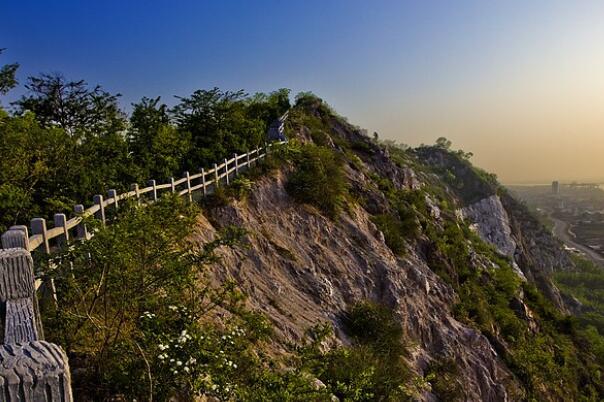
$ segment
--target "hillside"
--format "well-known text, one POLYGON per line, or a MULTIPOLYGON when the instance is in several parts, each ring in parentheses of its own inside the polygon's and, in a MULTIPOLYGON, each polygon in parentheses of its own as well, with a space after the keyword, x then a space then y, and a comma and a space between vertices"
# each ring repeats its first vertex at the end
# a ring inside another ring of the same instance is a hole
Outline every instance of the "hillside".
MULTIPOLYGON (((452 150, 446 141, 414 149, 370 138, 312 94, 299 94, 286 122, 287 145, 275 146, 266 160, 192 204, 167 195, 155 205, 123 204, 107 229, 92 220, 86 222, 96 234, 89 242, 55 252, 50 259, 36 255, 40 269, 55 280, 58 303, 41 303, 46 338, 64 347, 69 357, 77 400, 258 400, 349 400, 353 401, 444 400, 514 401, 519 400, 599 400, 604 397, 603 356, 596 353, 601 337, 569 315, 582 307, 570 295, 562 296, 552 279, 555 272, 574 272, 575 264, 548 231, 490 175, 471 165, 469 154, 452 150)), ((191 114, 182 122, 162 124, 182 136, 197 133, 174 166, 188 166, 192 155, 201 161, 218 154, 222 158, 236 134, 220 143, 221 126, 206 125, 207 116, 191 114), (202 147, 206 132, 215 133, 210 156, 202 147)), ((263 128, 278 108, 237 99, 223 115, 240 117, 242 128, 253 122, 263 128)), ((146 158, 153 151, 140 145, 146 158)))
POLYGON ((466 400, 571 400, 603 394, 602 382, 596 376, 595 358, 564 314, 570 311, 551 279, 553 272, 573 270, 575 266, 556 241, 526 209, 497 184, 495 178, 471 166, 465 154, 437 146, 409 150, 377 144, 315 99, 292 111, 288 129, 290 144, 283 150, 281 167, 256 181, 246 197, 209 210, 199 217, 196 239, 209 240, 217 229, 228 224, 246 228, 245 249, 225 251, 211 273, 217 283, 232 278, 249 298, 250 306, 270 317, 278 332, 276 349, 284 351, 291 342, 302 342, 306 330, 321 321, 333 324, 339 342, 350 343, 344 312, 361 300, 371 300, 394 309, 409 345, 411 368, 421 376, 435 375, 431 392, 423 392, 421 399, 460 397, 466 400), (296 168, 294 155, 312 144, 326 147, 341 157, 348 187, 341 213, 335 218, 315 206, 301 205, 288 189, 288 178, 296 168))

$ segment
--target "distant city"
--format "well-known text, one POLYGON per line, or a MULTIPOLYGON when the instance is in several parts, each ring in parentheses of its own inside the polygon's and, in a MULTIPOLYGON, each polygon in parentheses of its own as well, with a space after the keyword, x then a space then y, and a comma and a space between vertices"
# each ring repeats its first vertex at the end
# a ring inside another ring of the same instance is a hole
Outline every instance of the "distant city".
POLYGON ((527 203, 542 220, 566 246, 572 252, 583 255, 600 264, 604 264, 604 182, 564 182, 555 180, 548 184, 520 185, 508 185, 507 187, 521 199, 527 203))

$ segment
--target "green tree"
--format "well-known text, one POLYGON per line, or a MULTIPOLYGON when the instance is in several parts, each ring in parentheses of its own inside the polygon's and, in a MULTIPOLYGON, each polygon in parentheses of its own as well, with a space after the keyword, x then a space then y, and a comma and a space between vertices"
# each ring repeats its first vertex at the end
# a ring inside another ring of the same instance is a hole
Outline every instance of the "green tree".
MULTIPOLYGON (((17 84, 16 76, 16 72, 19 66, 19 63, 14 63, 10 64, 6 64, 0 68, 0 95, 5 95, 10 89, 14 88, 17 84)), ((0 49, 0 54, 2 54, 5 49, 0 49)))
POLYGON ((84 80, 74 81, 69 81, 59 73, 43 74, 37 77, 29 77, 26 86, 29 93, 14 103, 17 107, 19 112, 32 111, 43 127, 58 126, 66 130, 71 136, 97 136, 121 131, 125 128, 126 120, 117 103, 120 94, 111 94, 102 89, 99 85, 91 88, 84 80))
POLYGON ((133 104, 134 108, 130 122, 130 129, 128 133, 129 148, 133 155, 135 162, 140 166, 144 167, 146 175, 157 180, 165 180, 182 169, 186 162, 186 157, 190 151, 191 146, 190 135, 188 131, 177 129, 171 123, 167 105, 160 103, 160 97, 152 99, 144 97, 139 103, 133 104))
POLYGON ((172 113, 179 128, 191 133, 192 147, 188 156, 188 168, 194 169, 217 161, 236 152, 241 153, 260 145, 264 141, 267 124, 259 118, 250 116, 246 95, 243 91, 229 92, 214 88, 210 90, 197 90, 189 97, 179 98, 181 102, 172 109, 172 113))
POLYGON ((437 147, 448 150, 451 148, 452 142, 446 138, 444 137, 439 137, 436 141, 436 143, 435 143, 437 147))

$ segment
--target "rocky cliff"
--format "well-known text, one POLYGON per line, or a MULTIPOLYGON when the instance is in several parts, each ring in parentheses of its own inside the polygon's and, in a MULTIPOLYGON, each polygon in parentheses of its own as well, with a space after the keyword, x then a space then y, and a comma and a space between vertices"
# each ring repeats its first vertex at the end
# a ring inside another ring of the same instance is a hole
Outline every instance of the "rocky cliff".
MULTIPOLYGON (((227 225, 236 225, 247 230, 243 248, 222 250, 221 260, 211 268, 211 277, 217 282, 233 278, 247 296, 250 307, 266 314, 276 326, 279 342, 274 348, 276 353, 287 353, 290 343, 301 341, 309 328, 320 322, 333 323, 336 342, 346 344, 349 340, 343 320, 347 307, 361 300, 372 300, 393 308, 409 341, 409 362, 416 375, 425 377, 434 366, 446 362, 456 368, 451 387, 460 391, 459 400, 490 401, 522 400, 539 394, 542 400, 561 400, 574 394, 579 384, 560 383, 550 386, 539 374, 538 363, 524 366, 520 359, 526 354, 525 345, 544 340, 540 347, 545 351, 553 350, 555 336, 542 329, 549 326, 543 305, 551 303, 562 313, 566 309, 550 277, 553 270, 569 268, 573 264, 556 241, 531 217, 527 210, 498 186, 495 180, 472 167, 465 155, 436 147, 409 150, 377 143, 317 102, 292 110, 287 129, 291 147, 315 142, 341 156, 348 185, 346 205, 337 217, 330 217, 314 206, 298 202, 288 190, 287 182, 296 165, 284 157, 270 175, 255 179, 252 192, 223 206, 208 208, 199 218, 197 238, 201 244, 214 237, 218 229, 227 225), (550 301, 533 296, 526 298, 533 283, 550 301), (384 217, 393 217, 399 232, 389 230, 384 217), (509 269, 519 280, 499 278, 509 269), (512 290, 503 290, 508 282, 514 284, 512 290)), ((449 399, 434 387, 425 386, 417 396, 426 401, 449 399)))

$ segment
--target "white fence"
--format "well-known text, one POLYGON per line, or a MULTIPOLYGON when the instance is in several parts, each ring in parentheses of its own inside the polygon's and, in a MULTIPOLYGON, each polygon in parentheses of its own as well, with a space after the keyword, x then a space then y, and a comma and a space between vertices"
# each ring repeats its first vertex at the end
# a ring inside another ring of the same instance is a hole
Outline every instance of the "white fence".
POLYGON ((160 192, 165 191, 188 197, 191 201, 194 192, 201 192, 205 197, 209 190, 219 186, 221 182, 229 184, 230 179, 267 156, 272 146, 285 143, 285 141, 279 141, 240 155, 235 154, 232 158, 226 159, 220 164, 214 164, 212 168, 207 170, 202 168, 200 172, 192 175, 187 171, 182 178, 171 178, 168 183, 157 184, 155 180, 150 180, 147 187, 141 188, 136 183, 131 186, 131 191, 119 194, 114 190, 109 191, 106 199, 100 194, 93 196, 93 206, 86 209, 81 204, 74 206, 74 218, 68 219, 64 213, 55 214, 52 228, 48 230, 45 218, 35 218, 30 221, 31 236, 28 235, 28 228, 23 225, 13 226, 2 235, 2 247, 5 249, 13 247, 22 247, 30 251, 40 249, 48 255, 51 251, 51 246, 69 243, 72 239, 81 240, 88 240, 91 236, 83 221, 85 217, 95 216, 104 226, 107 222, 106 215, 106 208, 119 208, 119 201, 134 198, 140 202, 145 198, 147 203, 157 201, 160 192), (25 232, 26 244, 14 244, 13 239, 23 239, 22 235, 13 231, 25 232))

